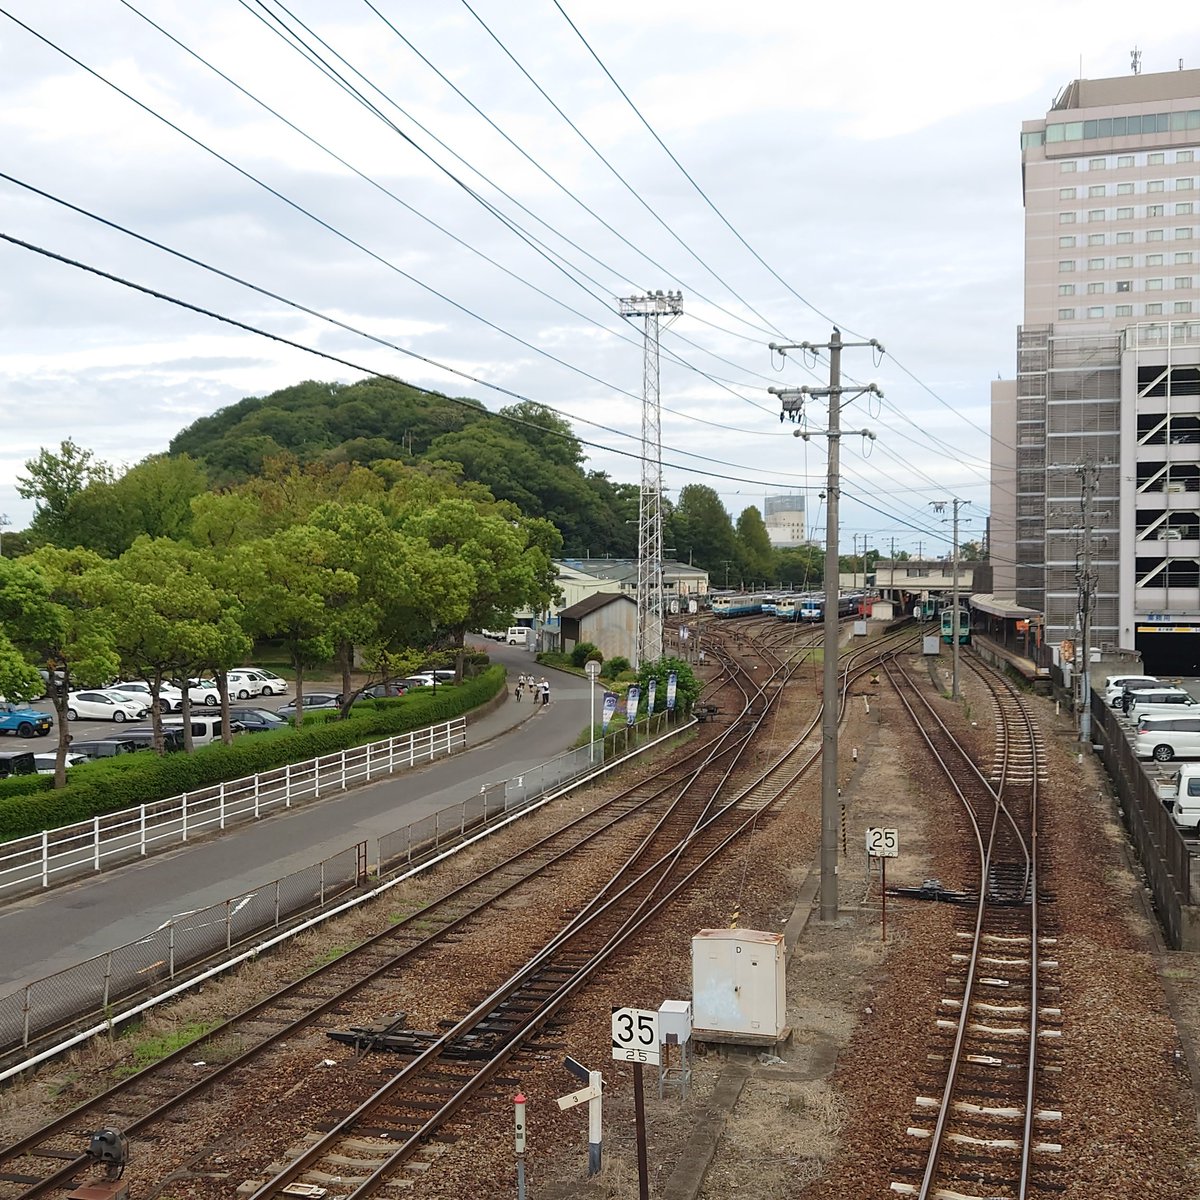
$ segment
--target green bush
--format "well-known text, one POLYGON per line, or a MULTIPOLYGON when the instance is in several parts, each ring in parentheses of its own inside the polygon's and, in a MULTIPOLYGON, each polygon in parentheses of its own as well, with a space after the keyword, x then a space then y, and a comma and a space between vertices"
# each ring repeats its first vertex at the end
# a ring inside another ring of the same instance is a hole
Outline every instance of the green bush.
POLYGON ((604 662, 599 677, 606 679, 616 679, 624 672, 629 671, 631 666, 629 659, 619 655, 610 658, 604 662))
POLYGON ((336 720, 336 713, 311 713, 301 728, 240 737, 230 746, 214 744, 190 754, 176 753, 160 757, 147 751, 80 765, 69 772, 67 786, 55 792, 49 776, 21 777, 0 782, 0 840, 12 839, 247 776, 449 720, 494 697, 505 685, 505 669, 498 665, 458 686, 421 689, 404 697, 356 703, 348 720, 336 720))
POLYGON ((603 656, 600 650, 593 644, 589 642, 581 642, 576 645, 571 652, 570 658, 573 666, 577 668, 583 668, 588 661, 603 661, 603 656))
POLYGON ((557 651, 543 651, 536 654, 536 660, 539 664, 566 669, 572 667, 571 656, 557 651))

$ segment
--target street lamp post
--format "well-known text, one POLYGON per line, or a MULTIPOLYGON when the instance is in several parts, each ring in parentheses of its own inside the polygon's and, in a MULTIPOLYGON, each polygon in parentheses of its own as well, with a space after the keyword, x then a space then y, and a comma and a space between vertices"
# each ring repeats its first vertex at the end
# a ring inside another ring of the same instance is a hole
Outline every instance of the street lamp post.
POLYGON ((588 661, 585 665, 585 670, 590 682, 590 714, 589 737, 589 765, 594 764, 594 755, 595 739, 594 735, 595 719, 595 684, 601 668, 599 663, 593 659, 588 661))

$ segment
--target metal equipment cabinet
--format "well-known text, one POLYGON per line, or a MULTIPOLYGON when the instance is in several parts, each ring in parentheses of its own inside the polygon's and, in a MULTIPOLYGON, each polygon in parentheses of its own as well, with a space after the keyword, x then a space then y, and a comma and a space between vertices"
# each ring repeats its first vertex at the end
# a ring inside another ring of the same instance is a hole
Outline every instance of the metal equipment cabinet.
POLYGON ((787 1037, 784 940, 783 934, 741 929, 703 929, 692 939, 693 997, 693 1032, 697 1040, 752 1045, 773 1045, 787 1037))

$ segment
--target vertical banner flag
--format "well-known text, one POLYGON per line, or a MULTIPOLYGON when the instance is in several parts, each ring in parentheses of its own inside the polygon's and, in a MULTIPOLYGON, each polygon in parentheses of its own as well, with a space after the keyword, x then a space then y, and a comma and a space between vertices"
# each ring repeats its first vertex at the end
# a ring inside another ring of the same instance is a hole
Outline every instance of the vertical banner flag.
POLYGON ((612 717, 616 709, 618 697, 615 693, 606 691, 604 695, 602 714, 602 733, 606 733, 612 717))
POLYGON ((655 704, 657 682, 657 678, 652 676, 648 681, 647 694, 647 699, 648 717, 653 716, 655 704))
POLYGON ((626 717, 628 725, 633 725, 636 721, 637 711, 640 699, 640 688, 638 684, 634 684, 629 687, 627 695, 627 704, 626 717))
POLYGON ((673 711, 675 706, 677 679, 676 672, 669 672, 667 679, 666 707, 668 711, 673 711))

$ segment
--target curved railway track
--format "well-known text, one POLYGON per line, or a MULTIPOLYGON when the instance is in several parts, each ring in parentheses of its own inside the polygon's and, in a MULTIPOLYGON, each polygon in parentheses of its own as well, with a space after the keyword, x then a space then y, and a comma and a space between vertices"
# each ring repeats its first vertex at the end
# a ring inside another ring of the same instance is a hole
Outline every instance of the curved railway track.
POLYGON ((1057 964, 1042 954, 1055 943, 1043 932, 1038 855, 1038 785, 1045 769, 1040 735, 1026 700, 1006 679, 975 667, 992 696, 996 719, 995 753, 989 775, 978 770, 969 747, 949 729, 902 663, 885 663, 885 672, 957 798, 966 840, 975 846, 977 877, 974 893, 959 911, 963 914, 947 977, 948 994, 941 1002, 929 1075, 924 1077, 891 1186, 892 1193, 927 1200, 943 1197, 1022 1200, 1060 1190, 1054 1159, 1059 1148, 1053 1132, 1062 1115, 1053 1107, 1061 1010, 1043 1003, 1057 964))

